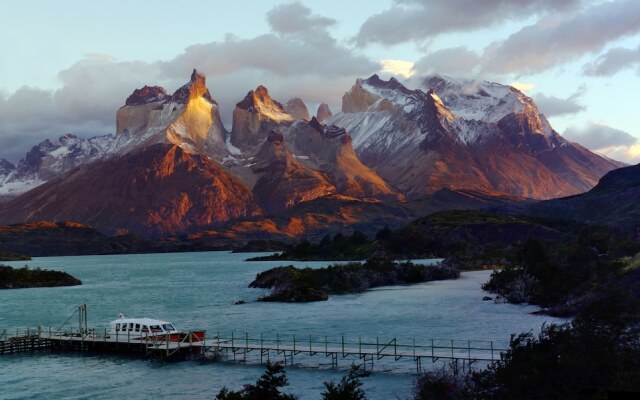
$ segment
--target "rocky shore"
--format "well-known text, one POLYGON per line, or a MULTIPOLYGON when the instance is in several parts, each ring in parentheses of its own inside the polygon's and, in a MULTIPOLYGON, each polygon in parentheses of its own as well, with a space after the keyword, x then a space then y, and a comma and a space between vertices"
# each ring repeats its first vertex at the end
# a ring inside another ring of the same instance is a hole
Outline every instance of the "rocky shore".
POLYGON ((358 262, 340 265, 333 265, 326 268, 316 269, 306 268, 302 269, 291 266, 285 266, 274 268, 258 274, 256 278, 248 287, 272 289, 271 293, 258 300, 269 302, 301 302, 326 301, 330 295, 356 293, 372 288, 382 286, 411 284, 437 280, 456 279, 461 274, 457 268, 443 264, 432 266, 417 265, 410 262, 398 262, 390 260, 368 260, 362 264, 358 262))
POLYGON ((22 288, 45 287, 71 286, 80 285, 83 283, 74 277, 64 272, 49 270, 31 269, 27 267, 17 269, 7 266, 0 265, 0 289, 15 289, 22 288))

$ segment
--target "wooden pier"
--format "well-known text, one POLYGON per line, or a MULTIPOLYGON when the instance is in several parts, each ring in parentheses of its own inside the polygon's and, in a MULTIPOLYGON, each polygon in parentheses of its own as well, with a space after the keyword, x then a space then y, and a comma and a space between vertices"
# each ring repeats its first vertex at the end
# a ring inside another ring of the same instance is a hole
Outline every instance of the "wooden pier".
POLYGON ((307 359, 314 356, 324 356, 334 368, 338 367, 339 360, 349 363, 360 363, 365 369, 373 370, 375 362, 385 359, 397 362, 406 361, 414 363, 417 372, 422 372, 425 360, 433 363, 440 361, 460 363, 463 369, 477 362, 489 363, 500 359, 502 353, 508 349, 510 343, 503 341, 429 339, 420 343, 413 339, 403 342, 395 338, 383 340, 377 337, 369 339, 321 336, 278 335, 251 337, 247 334, 238 336, 233 333, 229 336, 224 337, 219 334, 209 340, 203 349, 205 354, 212 351, 234 361, 246 361, 253 359, 261 363, 273 361, 282 361, 285 365, 289 364, 293 365, 296 356, 306 356, 307 359))
MULTIPOLYGON (((384 364, 387 369, 393 364, 400 368, 399 364, 414 365, 416 372, 423 372, 426 362, 434 363, 440 361, 462 364, 463 369, 477 362, 489 363, 500 359, 502 353, 508 349, 510 343, 503 341, 430 339, 419 342, 415 340, 383 339, 376 337, 356 338, 304 335, 282 335, 278 334, 251 336, 246 333, 242 335, 231 334, 223 336, 219 333, 211 338, 205 338, 205 331, 195 331, 167 334, 144 334, 128 332, 124 334, 115 334, 87 328, 86 305, 78 308, 78 330, 47 329, 7 330, 0 331, 0 356, 4 355, 40 351, 81 351, 101 353, 129 354, 168 360, 203 359, 230 360, 244 362, 282 362, 286 365, 300 364, 310 366, 326 365, 333 368, 339 367, 339 363, 360 364, 367 370, 373 370, 375 364, 384 364)), ((71 319, 73 314, 63 325, 71 319)))

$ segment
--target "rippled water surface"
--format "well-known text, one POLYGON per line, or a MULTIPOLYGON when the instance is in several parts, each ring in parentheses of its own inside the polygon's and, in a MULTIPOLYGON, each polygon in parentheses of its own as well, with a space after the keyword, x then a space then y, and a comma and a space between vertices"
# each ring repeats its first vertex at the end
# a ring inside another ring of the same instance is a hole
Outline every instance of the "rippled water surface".
MULTIPOLYGON (((0 330, 40 326, 56 328, 70 316, 79 304, 88 304, 90 327, 106 328, 119 312, 132 317, 153 317, 169 320, 180 329, 206 329, 209 336, 248 333, 252 336, 287 334, 356 338, 360 336, 409 342, 438 338, 465 340, 487 339, 508 341, 512 333, 539 329, 542 323, 554 319, 530 314, 536 307, 501 304, 481 300, 484 294, 479 286, 491 275, 488 271, 462 273, 461 279, 397 287, 380 288, 356 295, 334 296, 326 302, 302 304, 261 303, 254 301, 265 291, 246 288, 257 273, 283 263, 279 262, 244 262, 251 255, 220 252, 37 258, 28 262, 30 267, 63 270, 82 280, 84 285, 75 287, 0 290, 0 330), (247 304, 234 305, 241 299, 247 304)), ((172 363, 118 356, 38 353, 0 357, 0 398, 5 399, 170 399, 213 399, 223 385, 237 390, 245 383, 254 382, 265 369, 254 363, 212 362, 191 361, 172 363)), ((341 379, 348 367, 346 360, 338 370, 330 368, 330 363, 322 355, 310 363, 305 360, 286 370, 291 385, 286 389, 304 399, 320 399, 324 381, 341 379)), ((375 363, 373 374, 363 380, 368 399, 408 398, 414 378, 410 363, 397 366, 391 362, 375 363)), ((326 266, 327 262, 298 262, 293 265, 315 267, 326 266)), ((22 266, 26 262, 11 262, 11 266, 22 266)))

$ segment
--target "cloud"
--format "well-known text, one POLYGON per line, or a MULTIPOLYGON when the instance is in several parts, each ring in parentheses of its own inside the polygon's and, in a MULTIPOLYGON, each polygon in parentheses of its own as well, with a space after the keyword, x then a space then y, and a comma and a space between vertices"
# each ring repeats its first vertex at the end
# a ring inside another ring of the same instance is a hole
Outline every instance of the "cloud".
POLYGON ((207 83, 214 98, 220 103, 223 122, 229 127, 234 106, 252 89, 262 84, 268 87, 275 98, 284 101, 296 96, 302 98, 309 104, 326 102, 338 109, 341 96, 354 82, 356 77, 369 75, 379 70, 379 64, 340 43, 330 35, 329 28, 335 23, 331 19, 314 15, 308 7, 297 2, 274 7, 267 15, 267 20, 273 32, 242 40, 228 34, 223 40, 191 46, 172 59, 154 62, 119 62, 105 54, 91 54, 57 75, 62 87, 56 90, 43 90, 25 87, 13 93, 0 95, 0 156, 16 161, 36 142, 71 132, 84 137, 115 132, 115 113, 134 89, 146 84, 163 86, 171 92, 188 81, 192 69, 196 68, 207 76, 207 83))
POLYGON ((569 127, 562 135, 567 139, 580 144, 595 152, 610 158, 632 164, 640 163, 640 140, 627 132, 611 127, 603 123, 592 121, 585 125, 577 127, 575 126, 569 127))
POLYGON ((597 153, 601 154, 609 158, 620 161, 630 164, 636 164, 640 163, 640 141, 633 144, 626 146, 614 146, 604 149, 598 150, 597 153))
POLYGON ((591 150, 601 150, 614 147, 627 146, 631 146, 638 143, 638 139, 625 131, 613 128, 605 124, 597 122, 589 122, 588 124, 580 127, 572 126, 566 129, 563 135, 568 140, 579 143, 591 150))
POLYGON ((638 48, 632 49, 617 47, 611 49, 593 61, 587 64, 583 68, 583 72, 589 76, 611 76, 624 69, 634 67, 640 66, 640 45, 638 48))
POLYGON ((379 61, 381 66, 380 71, 383 73, 388 73, 392 75, 399 75, 404 77, 409 78, 414 75, 414 63, 409 61, 403 60, 398 60, 384 59, 379 61))
POLYGON ((513 82, 509 85, 523 92, 529 91, 535 87, 535 85, 536 84, 519 82, 515 81, 517 82, 513 82))
POLYGON ((418 75, 427 75, 437 73, 452 75, 468 76, 474 74, 474 71, 478 65, 480 58, 476 53, 463 46, 458 47, 448 48, 432 52, 424 56, 415 63, 414 69, 418 75))
POLYGON ((579 4, 581 0, 482 0, 396 0, 390 8, 378 14, 369 17, 361 27, 355 39, 357 44, 379 43, 385 45, 394 45, 409 41, 420 41, 444 33, 466 31, 488 27, 512 19, 522 20, 543 10, 547 12, 555 12, 570 9, 579 4))
POLYGON ((561 98, 553 96, 548 96, 542 93, 536 93, 533 97, 536 104, 543 114, 549 117, 564 115, 575 114, 580 112, 586 110, 586 107, 580 103, 580 99, 584 94, 586 90, 584 86, 582 86, 572 95, 566 98, 561 98))
POLYGON ((306 33, 312 30, 318 30, 323 31, 328 27, 337 23, 334 19, 313 15, 311 9, 303 5, 299 2, 292 2, 292 3, 276 6, 267 13, 267 20, 272 30, 277 33, 286 34, 306 33))
POLYGON ((576 59, 582 55, 601 51, 606 44, 613 40, 640 32, 640 3, 636 0, 619 1, 600 3, 577 13, 558 15, 551 14, 540 19, 537 23, 524 27, 504 40, 495 42, 486 48, 483 55, 483 73, 536 73, 576 59))

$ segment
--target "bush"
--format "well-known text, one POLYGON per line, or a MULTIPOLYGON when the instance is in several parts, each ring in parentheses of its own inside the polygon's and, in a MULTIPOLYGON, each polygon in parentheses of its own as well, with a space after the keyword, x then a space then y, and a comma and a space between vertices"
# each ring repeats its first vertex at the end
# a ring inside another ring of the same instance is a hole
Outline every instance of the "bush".
POLYGON ((273 364, 269 363, 265 372, 254 384, 248 384, 239 392, 230 391, 224 386, 216 396, 216 400, 297 400, 297 397, 291 394, 284 394, 280 393, 280 388, 288 385, 288 380, 282 364, 278 363, 273 364))
POLYGON ((332 382, 323 382, 326 389, 321 395, 323 400, 366 400, 364 391, 361 389, 362 383, 359 378, 363 376, 359 366, 353 365, 351 369, 347 375, 341 379, 340 383, 336 385, 332 382))

